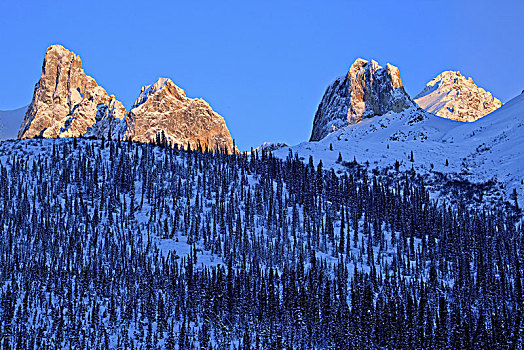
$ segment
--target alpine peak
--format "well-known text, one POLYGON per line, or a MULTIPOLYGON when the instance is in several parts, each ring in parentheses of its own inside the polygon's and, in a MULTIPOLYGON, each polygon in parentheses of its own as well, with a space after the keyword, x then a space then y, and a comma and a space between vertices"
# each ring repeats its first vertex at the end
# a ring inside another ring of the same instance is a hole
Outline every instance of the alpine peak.
POLYGON ((502 106, 501 101, 491 95, 491 93, 477 86, 470 77, 466 77, 458 71, 444 71, 429 82, 426 86, 414 99, 419 106, 429 112, 445 118, 467 122, 472 122, 492 112, 502 106))
POLYGON ((317 141, 323 138, 335 130, 350 124, 358 123, 363 119, 391 112, 400 112, 415 105, 404 90, 398 68, 388 63, 385 69, 374 60, 367 61, 361 58, 357 58, 345 76, 337 78, 327 89, 317 110, 314 120, 311 141, 317 141))

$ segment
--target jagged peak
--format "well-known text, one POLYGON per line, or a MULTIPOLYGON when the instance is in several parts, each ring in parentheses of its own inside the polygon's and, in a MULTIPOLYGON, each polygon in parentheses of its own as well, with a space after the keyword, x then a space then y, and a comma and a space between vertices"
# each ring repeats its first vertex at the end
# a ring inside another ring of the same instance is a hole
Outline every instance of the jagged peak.
POLYGON ((236 148, 222 116, 212 110, 208 103, 201 99, 187 98, 185 91, 177 86, 169 78, 159 78, 155 83, 142 87, 141 92, 127 117, 127 129, 124 136, 128 140, 140 142, 152 142, 161 132, 168 142, 185 147, 189 144, 192 149, 206 145, 211 149, 226 147, 230 151, 236 148))
POLYGON ((46 54, 52 51, 55 51, 67 54, 69 53, 73 53, 73 52, 67 49, 63 46, 59 44, 53 44, 48 47, 46 51, 46 54))
POLYGON ((361 58, 357 58, 352 65, 352 66, 359 65, 363 65, 368 63, 369 61, 365 59, 361 58))
POLYGON ((185 95, 185 91, 176 85, 169 78, 161 77, 151 84, 143 86, 129 113, 114 95, 110 95, 91 77, 85 74, 79 56, 60 45, 51 45, 46 50, 40 80, 36 83, 32 101, 27 110, 18 133, 20 139, 39 137, 50 138, 75 137, 87 137, 121 139, 143 142, 150 142, 161 133, 171 142, 184 146, 190 144, 193 149, 199 144, 209 146, 212 150, 226 148, 230 151, 237 151, 223 117, 212 110, 208 103, 201 99, 190 99, 185 95))
POLYGON ((63 46, 59 44, 52 44, 54 45, 49 45, 49 48, 48 46, 47 51, 56 50, 60 51, 71 52, 63 46))
POLYGON ((350 67, 348 74, 352 74, 352 73, 357 71, 361 69, 361 68, 365 66, 370 62, 366 60, 361 58, 357 58, 354 62, 350 67))
POLYGON ((75 65, 75 68, 84 73, 83 71, 82 62, 79 55, 67 49, 63 45, 55 44, 48 47, 45 54, 42 66, 42 75, 46 74, 46 69, 51 68, 56 69, 58 65, 65 65, 70 66, 75 65))
POLYGON ((141 89, 140 94, 133 104, 132 109, 138 107, 144 103, 151 96, 161 91, 165 88, 173 95, 178 98, 185 98, 185 91, 172 82, 170 78, 159 77, 155 83, 148 85, 143 86, 141 89))
POLYGON ((355 124, 365 118, 369 118, 391 112, 400 112, 414 106, 413 102, 404 90, 398 68, 388 63, 383 67, 376 61, 357 58, 351 66, 345 77, 336 79, 327 89, 316 113, 310 141, 318 141, 335 130, 350 124, 355 124))
POLYGON ((146 91, 144 90, 150 89, 156 92, 157 91, 164 87, 167 84, 173 84, 173 83, 169 78, 159 77, 155 83, 150 85, 147 85, 142 87, 141 92, 146 91))
POLYGON ((370 60, 366 60, 361 58, 357 58, 351 66, 347 74, 347 77, 355 76, 361 72, 365 71, 369 71, 373 74, 376 70, 383 68, 378 64, 378 62, 372 59, 370 60))
POLYGON ((63 46, 58 44, 54 44, 49 46, 46 50, 46 52, 44 58, 44 62, 45 62, 49 55, 55 55, 59 57, 66 57, 70 56, 76 59, 80 59, 80 57, 74 52, 69 50, 63 46))
POLYGON ((113 96, 109 96, 103 87, 99 86, 93 78, 85 74, 80 56, 60 45, 56 44, 48 47, 43 60, 41 77, 35 86, 32 102, 28 108, 18 134, 19 138, 43 137, 48 138, 73 137, 84 136, 96 129, 95 137, 105 137, 108 131, 101 126, 118 123, 124 119, 126 112, 122 104, 113 96))
POLYGON ((387 74, 391 77, 392 83, 392 87, 394 88, 398 88, 403 87, 403 84, 400 75, 398 67, 395 66, 388 63, 386 64, 387 74))
POLYGON ((467 83, 473 84, 480 89, 483 89, 477 86, 476 86, 472 78, 464 75, 459 71, 448 70, 442 72, 425 85, 430 87, 439 84, 444 84, 448 85, 464 83, 469 82, 467 83))
MULTIPOLYGON (((358 75, 362 71, 368 71, 372 74, 385 68, 378 63, 375 59, 367 60, 361 58, 357 58, 351 66, 347 74, 348 79, 352 76, 358 75)), ((401 81, 398 67, 395 66, 389 63, 386 63, 386 73, 391 76, 392 84, 393 88, 397 88, 403 86, 401 81)))

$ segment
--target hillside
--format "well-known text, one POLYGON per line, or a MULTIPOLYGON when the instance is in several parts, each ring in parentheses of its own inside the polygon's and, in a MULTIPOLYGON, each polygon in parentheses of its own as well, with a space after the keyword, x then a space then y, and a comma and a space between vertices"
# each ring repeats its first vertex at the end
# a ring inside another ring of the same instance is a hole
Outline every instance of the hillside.
MULTIPOLYGON (((175 349, 304 349, 389 348, 393 349, 498 348, 503 344, 514 346, 523 340, 517 315, 522 296, 521 280, 518 252, 522 251, 521 232, 515 229, 513 210, 501 207, 488 211, 465 211, 458 196, 456 210, 432 202, 424 185, 410 176, 394 177, 368 174, 361 165, 354 164, 339 175, 310 159, 303 162, 293 153, 283 161, 262 150, 261 155, 230 155, 156 147, 142 143, 77 139, 3 141, 0 145, 0 236, 1 316, 2 348, 77 348, 81 349, 146 348, 175 349)), ((361 126, 339 131, 347 135, 365 130, 361 126)), ((385 116, 378 119, 400 125, 404 121, 385 116)), ((436 127, 428 135, 447 132, 436 127)), ((365 129, 377 124, 370 118, 365 129)))
POLYGON ((516 190, 519 203, 524 203, 524 162, 521 147, 524 136, 524 94, 521 94, 494 112, 472 123, 463 123, 439 117, 416 108, 397 113, 392 112, 364 120, 356 124, 347 126, 330 134, 319 142, 308 142, 275 151, 275 155, 281 158, 285 158, 290 149, 306 160, 311 156, 317 159, 322 159, 326 167, 331 167, 338 171, 344 171, 346 167, 343 163, 354 161, 369 164, 367 169, 377 171, 394 167, 397 161, 399 171, 406 171, 412 168, 432 185, 432 192, 436 195, 446 194, 449 184, 457 183, 470 184, 481 186, 487 185, 491 190, 477 200, 481 203, 491 197, 495 200, 513 200, 513 194, 516 190), (339 161, 339 153, 343 161, 339 161))

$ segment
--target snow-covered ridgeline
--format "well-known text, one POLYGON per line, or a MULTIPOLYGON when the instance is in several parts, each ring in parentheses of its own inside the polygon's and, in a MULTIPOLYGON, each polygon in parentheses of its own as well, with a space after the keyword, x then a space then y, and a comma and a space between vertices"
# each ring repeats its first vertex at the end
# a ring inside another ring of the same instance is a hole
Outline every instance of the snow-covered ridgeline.
MULTIPOLYGON (((371 169, 382 169, 393 166, 398 160, 400 169, 408 170, 413 167, 418 173, 432 177, 436 185, 434 193, 439 194, 438 181, 443 175, 452 180, 469 182, 481 185, 492 181, 496 183, 494 197, 513 202, 515 190, 520 204, 524 202, 524 154, 521 150, 524 139, 524 94, 521 94, 490 114, 472 123, 463 123, 439 117, 416 108, 411 108, 399 113, 392 112, 364 120, 356 124, 347 126, 330 134, 319 142, 305 142, 289 148, 307 160, 309 156, 323 160, 325 166, 343 171, 345 167, 339 160, 339 153, 344 161, 356 160, 361 163, 369 163, 371 169)), ((277 157, 285 158, 290 149, 285 147, 274 152, 277 157)))

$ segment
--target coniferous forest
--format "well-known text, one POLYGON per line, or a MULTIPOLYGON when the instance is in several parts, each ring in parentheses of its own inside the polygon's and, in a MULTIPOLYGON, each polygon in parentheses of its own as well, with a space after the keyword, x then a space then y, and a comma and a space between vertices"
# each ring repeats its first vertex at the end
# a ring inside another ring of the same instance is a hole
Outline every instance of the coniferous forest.
POLYGON ((54 140, 37 139, 0 143, 0 348, 5 349, 447 349, 523 349, 523 297, 522 276, 524 232, 519 222, 519 207, 475 208, 463 204, 460 197, 453 206, 431 199, 429 191, 408 172, 393 178, 369 174, 363 166, 349 162, 344 173, 336 174, 314 159, 303 160, 291 152, 285 161, 265 152, 231 155, 221 151, 189 150, 167 147, 160 139, 157 146, 119 141, 75 139, 54 140))

